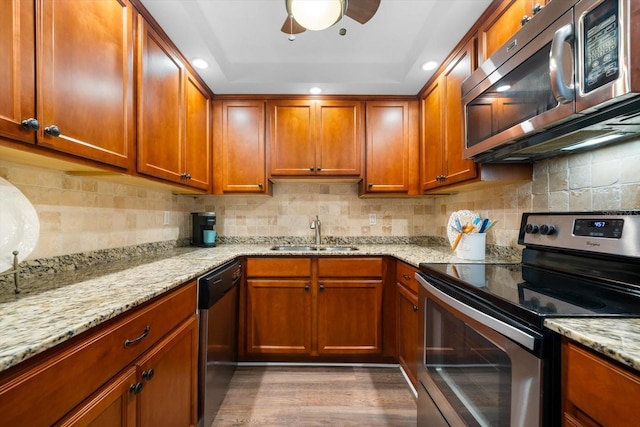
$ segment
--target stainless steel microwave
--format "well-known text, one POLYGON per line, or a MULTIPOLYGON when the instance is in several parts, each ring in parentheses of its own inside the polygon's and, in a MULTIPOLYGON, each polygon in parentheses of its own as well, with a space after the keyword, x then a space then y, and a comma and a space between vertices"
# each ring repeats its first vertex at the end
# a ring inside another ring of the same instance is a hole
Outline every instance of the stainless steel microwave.
POLYGON ((567 150, 584 148, 589 144, 619 141, 640 133, 640 17, 640 0, 552 0, 497 52, 481 65, 462 85, 465 120, 465 139, 464 156, 479 162, 508 162, 531 161, 552 156, 567 150))

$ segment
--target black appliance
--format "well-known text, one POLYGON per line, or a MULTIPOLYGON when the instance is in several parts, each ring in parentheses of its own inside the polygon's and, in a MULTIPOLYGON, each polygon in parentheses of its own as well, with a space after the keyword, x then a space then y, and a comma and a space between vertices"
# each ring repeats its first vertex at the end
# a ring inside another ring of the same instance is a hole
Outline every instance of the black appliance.
POLYGON ((198 378, 198 426, 210 427, 220 406, 225 398, 228 387, 237 365, 237 350, 238 294, 239 284, 242 277, 242 264, 238 261, 232 261, 199 278, 198 283, 199 335, 198 378))
POLYGON ((617 142, 640 133, 640 56, 636 54, 640 46, 640 27, 636 23, 640 16, 640 6, 636 0, 564 0, 550 2, 467 79, 462 86, 465 117, 465 139, 464 156, 479 162, 520 162, 537 160, 572 150, 581 150, 593 145, 617 142))
POLYGON ((619 212, 557 213, 523 213, 518 242, 524 246, 521 264, 494 264, 422 263, 416 277, 419 283, 419 309, 423 316, 420 323, 419 348, 418 426, 456 425, 479 426, 560 426, 560 336, 543 327, 545 319, 552 317, 640 317, 640 211, 619 212))
POLYGON ((193 212, 191 215, 192 232, 191 243, 193 246, 206 247, 214 247, 216 242, 217 234, 215 230, 216 220, 216 214, 213 212, 193 212))

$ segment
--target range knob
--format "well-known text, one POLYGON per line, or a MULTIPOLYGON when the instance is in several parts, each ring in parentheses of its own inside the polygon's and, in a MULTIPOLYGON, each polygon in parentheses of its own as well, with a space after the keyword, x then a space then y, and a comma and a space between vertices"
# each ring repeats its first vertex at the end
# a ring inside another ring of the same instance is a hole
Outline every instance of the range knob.
POLYGON ((525 233, 530 234, 537 234, 539 231, 539 229, 538 225, 532 224, 527 224, 525 227, 525 233))
POLYGON ((556 230, 554 226, 553 225, 549 225, 545 224, 540 226, 540 233, 543 235, 552 235, 554 234, 556 230))

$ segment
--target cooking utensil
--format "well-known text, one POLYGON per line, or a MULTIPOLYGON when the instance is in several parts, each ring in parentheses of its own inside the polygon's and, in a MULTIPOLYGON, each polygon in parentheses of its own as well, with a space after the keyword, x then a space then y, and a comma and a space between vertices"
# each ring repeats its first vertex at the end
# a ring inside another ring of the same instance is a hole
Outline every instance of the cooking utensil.
POLYGON ((462 232, 457 235, 452 245, 452 251, 455 251, 464 233, 465 234, 470 233, 475 227, 475 226, 471 224, 467 224, 463 227, 462 228, 462 232))

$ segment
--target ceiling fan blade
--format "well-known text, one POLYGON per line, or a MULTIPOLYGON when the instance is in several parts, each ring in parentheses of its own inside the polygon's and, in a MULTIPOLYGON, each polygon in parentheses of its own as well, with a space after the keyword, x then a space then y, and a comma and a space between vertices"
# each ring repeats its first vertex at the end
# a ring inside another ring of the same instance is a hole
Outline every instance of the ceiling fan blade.
POLYGON ((362 24, 364 24, 370 20, 374 16, 377 11, 380 4, 380 0, 348 0, 348 5, 347 10, 345 14, 349 17, 362 24))
POLYGON ((282 32, 286 34, 298 34, 303 32, 307 29, 297 23, 298 22, 294 19, 289 17, 287 17, 281 29, 282 32))

